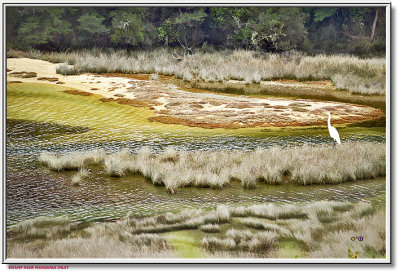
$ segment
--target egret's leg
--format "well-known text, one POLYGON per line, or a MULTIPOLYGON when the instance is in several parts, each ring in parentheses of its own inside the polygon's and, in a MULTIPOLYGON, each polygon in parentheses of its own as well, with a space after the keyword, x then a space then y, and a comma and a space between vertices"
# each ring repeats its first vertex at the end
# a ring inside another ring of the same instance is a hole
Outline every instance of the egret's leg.
POLYGON ((336 141, 334 141, 334 144, 333 146, 336 150, 336 141))

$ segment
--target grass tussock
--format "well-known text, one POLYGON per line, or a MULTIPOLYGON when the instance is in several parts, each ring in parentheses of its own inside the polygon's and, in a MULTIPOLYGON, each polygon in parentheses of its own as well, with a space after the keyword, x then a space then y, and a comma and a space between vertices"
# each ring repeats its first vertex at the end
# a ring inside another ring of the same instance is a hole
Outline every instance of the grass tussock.
POLYGON ((63 75, 75 75, 79 74, 79 70, 75 67, 70 65, 64 64, 60 64, 56 69, 56 73, 63 75))
POLYGON ((200 226, 200 228, 203 232, 210 233, 216 233, 220 232, 220 226, 217 224, 208 224, 200 226))
MULTIPOLYGON (((230 213, 234 216, 241 217, 245 216, 249 216, 263 218, 271 220, 286 219, 306 219, 307 215, 301 208, 290 204, 282 206, 272 203, 267 204, 254 205, 247 207, 239 207, 231 208, 230 213)), ((265 224, 262 229, 267 229, 265 224)))
POLYGON ((10 258, 97 258, 178 257, 169 239, 175 234, 167 233, 189 228, 215 234, 204 234, 202 238, 193 239, 190 243, 206 250, 205 254, 210 257, 277 257, 281 247, 285 248, 284 242, 291 242, 300 250, 303 258, 348 258, 349 249, 355 258, 377 258, 386 256, 386 247, 385 214, 384 207, 375 207, 369 203, 360 202, 356 203, 325 201, 310 203, 300 203, 295 206, 306 216, 300 219, 295 216, 271 220, 270 215, 284 215, 293 210, 293 205, 261 204, 240 208, 242 221, 233 221, 237 214, 229 213, 238 209, 234 207, 220 206, 210 211, 198 209, 186 210, 176 213, 168 213, 145 218, 137 218, 132 214, 128 214, 123 220, 112 223, 93 223, 80 230, 65 217, 42 217, 22 222, 9 228, 7 235, 7 253, 10 258), (334 222, 322 220, 320 216, 323 212, 336 214, 337 220, 334 222), (234 223, 234 228, 220 228, 220 224, 207 224, 207 218, 228 226, 234 223), (355 236, 363 236, 363 240, 351 240, 355 236), (253 215, 260 215, 256 220, 253 215))
MULTIPOLYGON (((303 81, 332 80, 336 87, 358 93, 367 94, 385 94, 385 58, 379 58, 363 59, 358 57, 346 55, 325 55, 307 56, 295 51, 290 54, 257 54, 252 51, 241 50, 206 53, 198 52, 185 58, 178 62, 173 58, 173 53, 164 49, 157 50, 132 52, 128 54, 124 51, 102 52, 98 50, 63 53, 43 53, 36 51, 28 53, 30 57, 57 63, 63 63, 74 64, 74 71, 97 73, 139 73, 169 75, 188 81, 221 82, 231 80, 238 80, 248 83, 259 83, 263 81, 279 79, 286 79, 303 81)), ((60 74, 64 71, 69 71, 64 68, 60 74)))
POLYGON ((79 170, 72 178, 71 184, 74 186, 79 186, 82 179, 89 176, 90 172, 88 169, 84 168, 83 168, 79 170))
POLYGON ((136 154, 131 154, 127 149, 114 154, 107 154, 103 151, 77 152, 61 156, 44 152, 39 157, 39 161, 53 170, 57 171, 81 169, 89 164, 97 164, 104 163, 104 167, 109 176, 120 177, 131 173, 136 174, 141 174, 156 185, 164 186, 170 193, 174 193, 179 187, 202 187, 221 188, 238 180, 246 188, 255 188, 257 183, 278 184, 292 183, 301 185, 320 184, 336 184, 351 181, 374 178, 385 175, 386 167, 386 155, 385 144, 369 143, 345 143, 335 148, 329 145, 311 146, 307 145, 296 147, 261 149, 253 151, 218 151, 212 152, 198 151, 192 152, 180 151, 170 148, 159 154, 151 154, 149 148, 143 148, 136 154))
POLYGON ((57 155, 53 153, 47 152, 42 152, 39 157, 39 162, 47 166, 51 170, 57 171, 76 170, 82 169, 85 166, 91 164, 98 164, 104 160, 105 156, 105 152, 102 150, 95 150, 88 152, 77 152, 69 154, 63 156, 57 155))

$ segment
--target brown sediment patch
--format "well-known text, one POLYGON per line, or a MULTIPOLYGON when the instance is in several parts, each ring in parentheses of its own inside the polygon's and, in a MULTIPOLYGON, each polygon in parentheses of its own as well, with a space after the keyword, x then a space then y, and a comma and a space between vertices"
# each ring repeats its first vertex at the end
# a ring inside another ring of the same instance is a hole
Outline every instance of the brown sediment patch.
MULTIPOLYGON (((172 102, 165 105, 166 108, 171 108, 172 107, 181 105, 181 102, 172 102)), ((193 104, 192 102, 191 104, 193 104)))
MULTIPOLYGON (((208 103, 213 106, 218 106, 222 105, 222 103, 217 101, 209 101, 208 103)), ((206 102, 201 102, 201 104, 205 103, 206 102)))
POLYGON ((191 103, 191 107, 196 108, 204 108, 203 104, 195 103, 191 103))
POLYGON ((136 107, 148 107, 156 105, 160 105, 160 103, 155 102, 151 102, 143 100, 136 99, 118 98, 101 98, 100 101, 105 102, 115 102, 121 104, 128 105, 136 107))
POLYGON ((297 107, 291 107, 292 110, 298 112, 307 112, 310 110, 305 109, 307 108, 297 107))
POLYGON ((7 74, 9 72, 13 70, 7 68, 6 70, 7 74))
POLYGON ((289 106, 299 107, 303 107, 306 106, 304 107, 312 106, 310 104, 299 102, 292 102, 294 103, 290 103, 289 106))
POLYGON ((103 102, 112 102, 116 100, 113 98, 100 98, 99 100, 103 102))
POLYGON ((233 123, 219 123, 214 121, 200 120, 189 119, 184 117, 178 117, 163 115, 158 115, 160 116, 150 117, 147 119, 152 122, 159 122, 169 124, 179 124, 192 127, 199 127, 207 129, 214 129, 218 128, 233 129, 241 128, 241 126, 237 124, 233 123))
POLYGON ((23 71, 19 72, 12 72, 8 74, 12 76, 14 77, 25 78, 33 78, 37 76, 37 73, 35 72, 30 72, 23 71))
POLYGON ((7 84, 11 84, 20 83, 24 83, 21 81, 7 81, 7 84))
POLYGON ((272 106, 271 107, 271 108, 276 109, 288 109, 289 107, 282 105, 274 105, 272 106))
POLYGON ((100 74, 96 74, 96 76, 113 77, 131 78, 132 79, 144 81, 150 81, 150 75, 148 74, 133 74, 115 73, 104 73, 100 74))
POLYGON ((38 77, 37 80, 45 80, 51 82, 55 82, 59 81, 59 79, 55 77, 38 77))
POLYGON ((225 108, 232 108, 241 109, 250 108, 254 106, 254 104, 247 102, 240 102, 236 103, 229 103, 225 105, 225 108))
POLYGON ((65 84, 65 82, 64 82, 58 81, 60 82, 56 82, 56 84, 65 84))
POLYGON ((92 96, 93 94, 89 92, 81 91, 73 89, 69 90, 64 90, 63 92, 74 95, 87 96, 92 96))

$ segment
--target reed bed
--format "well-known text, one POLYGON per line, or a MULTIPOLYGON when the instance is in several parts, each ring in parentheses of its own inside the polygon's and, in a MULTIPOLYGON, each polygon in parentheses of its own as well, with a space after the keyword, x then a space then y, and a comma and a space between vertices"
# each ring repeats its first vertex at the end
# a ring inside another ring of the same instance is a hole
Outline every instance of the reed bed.
POLYGON ((210 211, 198 209, 186 210, 176 213, 168 213, 145 218, 135 218, 134 214, 129 214, 122 220, 112 223, 93 223, 87 227, 80 228, 65 217, 41 217, 25 221, 9 228, 7 236, 8 257, 17 258, 52 258, 91 257, 106 258, 169 257, 179 257, 173 246, 173 239, 180 233, 172 233, 190 225, 190 229, 202 231, 202 238, 191 238, 191 244, 203 249, 208 257, 279 257, 282 242, 291 242, 299 248, 304 258, 371 258, 384 257, 386 253, 385 211, 383 206, 377 206, 364 202, 355 203, 328 201, 320 201, 312 203, 300 203, 295 205, 306 217, 298 218, 293 214, 283 219, 270 220, 270 214, 281 215, 293 210, 293 206, 286 204, 262 204, 243 207, 232 207, 221 205, 210 211), (319 216, 322 212, 335 215, 334 221, 321 221, 319 216), (235 220, 237 210, 241 210, 240 221, 235 220), (219 224, 206 224, 208 218, 213 222, 219 224), (359 240, 360 235, 363 239, 359 240))
POLYGON ((131 174, 141 174, 155 185, 164 186, 171 193, 175 193, 179 187, 202 187, 221 188, 232 183, 241 183, 244 188, 255 188, 257 183, 278 184, 284 184, 291 183, 303 185, 320 184, 337 184, 345 182, 378 177, 386 175, 386 152, 384 143, 356 143, 350 142, 334 147, 327 145, 312 146, 308 145, 282 148, 277 146, 270 149, 258 149, 254 151, 196 151, 192 152, 178 151, 171 147, 158 154, 152 154, 148 147, 143 148, 136 154, 131 154, 127 148, 111 155, 99 150, 58 155, 43 152, 39 157, 40 162, 55 171, 74 170, 79 170, 92 164, 103 165, 109 176, 119 177, 131 174))
POLYGON ((73 70, 64 65, 60 67, 59 73, 63 74, 88 72, 93 73, 139 73, 169 75, 189 81, 221 82, 231 80, 238 80, 248 83, 260 83, 260 81, 266 81, 278 79, 305 80, 332 80, 337 88, 344 89, 357 93, 368 94, 385 94, 386 81, 385 76, 385 58, 379 58, 363 59, 358 57, 346 55, 325 55, 307 56, 298 52, 279 54, 260 54, 253 51, 240 50, 232 51, 219 51, 211 53, 198 52, 184 58, 180 61, 175 60, 172 52, 165 49, 160 49, 149 51, 141 51, 129 53, 125 51, 102 51, 96 50, 64 53, 43 53, 36 51, 29 52, 30 58, 36 58, 56 63, 66 63, 74 66, 73 70))

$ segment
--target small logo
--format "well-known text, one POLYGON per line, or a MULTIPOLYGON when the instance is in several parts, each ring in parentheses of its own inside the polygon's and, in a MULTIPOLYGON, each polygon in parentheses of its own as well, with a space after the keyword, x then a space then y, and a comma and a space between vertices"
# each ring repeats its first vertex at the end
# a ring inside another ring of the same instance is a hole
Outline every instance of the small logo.
POLYGON ((363 236, 358 236, 356 237, 355 236, 351 237, 352 242, 353 241, 358 240, 359 241, 363 241, 363 236))

